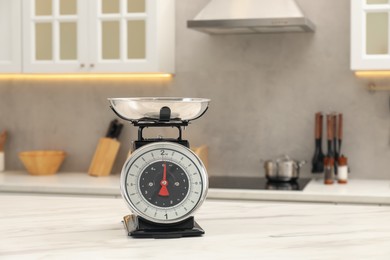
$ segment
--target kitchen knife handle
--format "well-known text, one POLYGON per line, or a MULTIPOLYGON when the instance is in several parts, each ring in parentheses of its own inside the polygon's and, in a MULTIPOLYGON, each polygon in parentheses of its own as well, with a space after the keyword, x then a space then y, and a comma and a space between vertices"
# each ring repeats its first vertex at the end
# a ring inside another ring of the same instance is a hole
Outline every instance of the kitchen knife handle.
POLYGON ((119 139, 119 137, 121 133, 123 126, 123 124, 119 123, 118 122, 116 130, 112 137, 112 138, 117 139, 119 139))
POLYGON ((116 119, 115 119, 110 122, 110 123, 105 137, 109 138, 113 138, 113 134, 115 133, 117 128, 117 124, 118 120, 116 119))

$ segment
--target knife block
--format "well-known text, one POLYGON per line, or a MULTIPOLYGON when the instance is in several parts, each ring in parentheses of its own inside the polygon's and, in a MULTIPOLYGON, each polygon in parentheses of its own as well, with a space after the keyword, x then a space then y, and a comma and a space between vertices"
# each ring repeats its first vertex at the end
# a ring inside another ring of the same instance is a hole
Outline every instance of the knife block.
POLYGON ((110 174, 120 146, 120 142, 115 139, 109 138, 100 138, 100 139, 88 171, 88 174, 92 176, 107 176, 110 174))

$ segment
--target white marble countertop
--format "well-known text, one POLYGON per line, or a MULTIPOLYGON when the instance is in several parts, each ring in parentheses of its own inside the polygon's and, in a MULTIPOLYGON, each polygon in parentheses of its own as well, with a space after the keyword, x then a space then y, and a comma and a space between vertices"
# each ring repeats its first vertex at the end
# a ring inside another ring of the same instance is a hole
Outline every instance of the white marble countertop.
POLYGON ((0 173, 0 192, 35 193, 64 194, 84 195, 111 196, 120 196, 119 175, 113 175, 101 177, 94 177, 82 172, 72 173, 61 172, 54 175, 46 176, 34 176, 30 175, 26 172, 18 171, 9 171, 0 173))
POLYGON ((0 259, 198 259, 355 259, 389 259, 390 251, 390 207, 386 206, 314 204, 306 203, 284 203, 249 201, 229 201, 207 200, 196 214, 197 221, 207 233, 203 237, 172 239, 135 239, 127 237, 121 222, 122 216, 130 213, 122 199, 108 198, 45 196, 28 194, 20 195, 2 193, 0 197, 0 259))
MULTIPOLYGON (((282 201, 318 202, 329 203, 352 203, 367 204, 390 205, 390 180, 367 180, 351 179, 348 184, 344 185, 338 184, 328 185, 324 185, 321 179, 315 180, 313 178, 303 191, 254 190, 228 189, 209 189, 208 198, 215 199, 228 199, 282 201)), ((33 193, 65 194, 76 195, 109 196, 120 197, 119 180, 119 175, 113 175, 105 177, 92 177, 85 173, 60 173, 50 176, 31 176, 24 172, 4 172, 0 174, 0 192, 33 193)))
POLYGON ((210 189, 209 194, 210 198, 219 199, 231 199, 254 200, 285 201, 314 202, 330 203, 365 204, 390 205, 390 180, 371 180, 353 179, 348 181, 348 184, 342 184, 324 185, 322 179, 312 179, 308 184, 303 191, 289 191, 267 190, 250 190, 216 189, 210 189))

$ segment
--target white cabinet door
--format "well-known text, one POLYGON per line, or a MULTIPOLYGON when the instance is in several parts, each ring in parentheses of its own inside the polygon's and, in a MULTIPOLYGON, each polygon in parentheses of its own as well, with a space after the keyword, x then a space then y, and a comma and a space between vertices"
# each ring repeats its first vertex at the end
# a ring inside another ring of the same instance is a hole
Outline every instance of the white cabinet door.
POLYGON ((173 73, 174 67, 174 0, 92 0, 89 28, 90 28, 90 62, 89 66, 93 72, 119 72, 123 73, 130 72, 150 72, 154 73, 158 72, 173 73))
POLYGON ((3 73, 20 73, 21 71, 21 5, 21 0, 0 0, 0 33, 1 37, 0 44, 0 71, 3 73))
POLYGON ((23 0, 23 72, 28 73, 164 73, 174 73, 174 0, 23 0))
POLYGON ((351 70, 386 70, 390 69, 390 32, 390 5, 389 0, 351 0, 351 70))
POLYGON ((80 73, 88 71, 86 63, 88 62, 88 55, 86 51, 88 48, 87 23, 88 1, 84 0, 23 0, 23 72, 28 73, 63 73, 76 72, 80 73))

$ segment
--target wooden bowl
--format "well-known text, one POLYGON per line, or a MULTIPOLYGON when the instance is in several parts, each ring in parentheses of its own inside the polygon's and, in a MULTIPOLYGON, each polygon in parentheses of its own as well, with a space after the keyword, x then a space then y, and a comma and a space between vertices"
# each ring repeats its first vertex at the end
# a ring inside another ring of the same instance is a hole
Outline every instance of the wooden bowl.
POLYGON ((34 175, 52 175, 57 172, 66 156, 66 154, 64 151, 50 150, 44 150, 40 151, 30 151, 20 152, 19 157, 29 174, 34 175))

